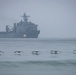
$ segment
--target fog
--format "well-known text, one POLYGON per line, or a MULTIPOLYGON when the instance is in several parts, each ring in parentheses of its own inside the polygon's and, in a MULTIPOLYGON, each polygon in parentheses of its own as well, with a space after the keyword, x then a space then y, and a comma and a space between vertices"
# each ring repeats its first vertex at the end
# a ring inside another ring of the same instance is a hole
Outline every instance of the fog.
POLYGON ((16 22, 16 23, 20 21, 22 18, 19 16, 23 15, 24 12, 26 12, 26 14, 30 16, 28 21, 30 21, 38 25, 38 29, 40 30, 40 34, 39 37, 42 38, 40 37, 60 38, 76 38, 76 0, 0 0, 0 31, 5 31, 5 26, 8 25, 13 26, 13 23, 16 22))

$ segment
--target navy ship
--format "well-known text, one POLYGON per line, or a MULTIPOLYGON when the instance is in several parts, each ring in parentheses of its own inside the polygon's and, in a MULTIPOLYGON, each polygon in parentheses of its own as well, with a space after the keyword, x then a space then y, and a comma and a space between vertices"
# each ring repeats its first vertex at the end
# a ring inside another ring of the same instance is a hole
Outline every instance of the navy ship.
POLYGON ((24 12, 23 16, 20 17, 23 17, 23 20, 19 21, 21 22, 15 23, 14 22, 12 29, 10 29, 10 28, 7 24, 6 27, 6 31, 4 32, 0 32, 0 38, 38 38, 39 33, 40 35, 40 30, 37 29, 37 26, 39 26, 31 22, 28 22, 28 17, 30 16, 27 16, 24 12))

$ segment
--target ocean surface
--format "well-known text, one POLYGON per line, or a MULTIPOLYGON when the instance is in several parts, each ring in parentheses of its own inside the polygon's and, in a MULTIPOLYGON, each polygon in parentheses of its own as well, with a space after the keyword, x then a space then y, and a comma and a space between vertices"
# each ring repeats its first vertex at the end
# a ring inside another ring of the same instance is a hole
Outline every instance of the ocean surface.
POLYGON ((54 39, 46 38, 30 39, 24 39, 26 38, 20 39, 22 38, 16 39, 15 38, 13 39, 1 38, 0 41, 0 75, 76 75, 76 39, 54 39))

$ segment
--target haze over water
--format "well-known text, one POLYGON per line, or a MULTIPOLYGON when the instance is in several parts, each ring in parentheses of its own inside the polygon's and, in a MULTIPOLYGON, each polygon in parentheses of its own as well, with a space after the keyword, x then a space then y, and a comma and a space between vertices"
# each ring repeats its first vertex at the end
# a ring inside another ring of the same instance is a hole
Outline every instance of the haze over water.
POLYGON ((30 21, 38 25, 38 29, 40 30, 39 38, 38 39, 34 39, 30 38, 31 39, 21 38, 23 39, 19 38, 10 38, 0 38, 0 75, 76 75, 76 0, 0 0, 0 31, 5 31, 5 27, 6 25, 13 26, 14 21, 15 22, 17 23, 23 19, 19 17, 22 15, 26 12, 27 15, 30 16, 28 21, 30 21))
POLYGON ((30 21, 38 25, 38 29, 41 31, 39 36, 40 38, 42 37, 61 38, 76 38, 76 0, 0 0, 0 31, 5 31, 5 27, 6 25, 13 26, 13 23, 16 22, 16 23, 20 21, 23 18, 19 16, 22 16, 25 11, 27 15, 31 17, 27 18, 30 19, 27 21, 30 21))

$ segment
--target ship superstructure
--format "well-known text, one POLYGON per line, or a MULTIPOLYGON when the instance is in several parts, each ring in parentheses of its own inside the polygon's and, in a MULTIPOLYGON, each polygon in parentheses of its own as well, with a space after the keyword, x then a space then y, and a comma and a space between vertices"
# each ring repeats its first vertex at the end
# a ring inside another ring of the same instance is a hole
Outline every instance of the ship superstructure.
POLYGON ((12 29, 11 30, 7 24, 6 27, 6 32, 0 32, 0 38, 38 38, 38 36, 40 32, 41 31, 37 29, 37 26, 39 26, 31 22, 28 22, 28 17, 30 16, 27 16, 24 12, 23 16, 20 17, 23 17, 23 20, 19 21, 21 22, 15 23, 14 24, 12 29))

